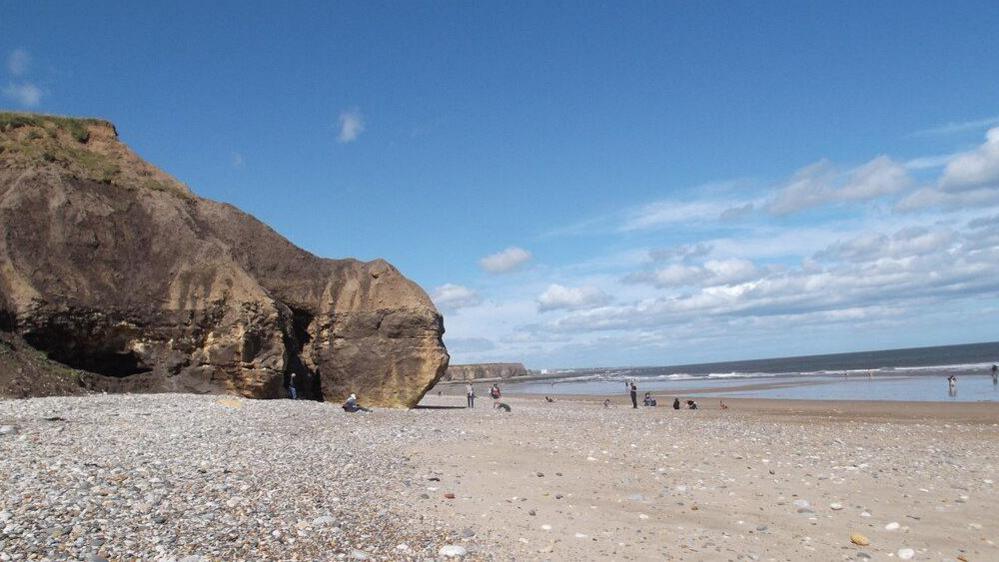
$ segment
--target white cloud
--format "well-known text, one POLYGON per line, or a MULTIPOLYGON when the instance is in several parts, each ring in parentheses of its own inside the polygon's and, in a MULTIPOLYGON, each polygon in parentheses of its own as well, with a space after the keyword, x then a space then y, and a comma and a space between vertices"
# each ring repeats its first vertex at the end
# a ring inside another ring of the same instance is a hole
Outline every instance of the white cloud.
POLYGON ((759 271, 755 265, 750 260, 734 258, 735 259, 717 260, 710 260, 704 263, 704 270, 710 274, 710 282, 713 284, 728 284, 739 283, 751 280, 759 275, 759 271))
POLYGON ((940 180, 940 186, 943 190, 954 192, 988 186, 992 184, 999 188, 999 126, 988 131, 986 135, 986 142, 975 150, 959 154, 948 162, 940 180))
POLYGON ((22 48, 19 48, 12 51, 7 58, 7 68, 9 73, 13 76, 20 76, 26 73, 31 63, 31 58, 29 52, 22 48))
POLYGON ((10 83, 2 90, 5 96, 13 100, 20 105, 28 107, 34 107, 39 105, 44 92, 37 86, 29 82, 23 83, 10 83))
POLYGON ((915 136, 946 134, 950 134, 989 128, 999 124, 999 116, 980 119, 961 122, 953 122, 940 126, 927 129, 914 133, 915 136))
POLYGON ((778 192, 766 207, 773 215, 785 215, 828 204, 855 201, 867 201, 894 194, 904 190, 912 185, 912 180, 905 167, 882 155, 877 157, 863 165, 844 173, 840 172, 827 160, 820 161, 799 170, 792 177, 778 192))
POLYGON ((686 261, 706 256, 713 250, 712 244, 702 243, 695 244, 685 244, 669 248, 657 249, 649 251, 649 258, 654 261, 667 261, 675 259, 686 261))
POLYGON ((241 169, 245 167, 245 161, 243 155, 240 153, 232 150, 231 155, 231 163, 232 167, 237 169, 241 169))
POLYGON ((679 224, 693 223, 708 220, 714 221, 731 208, 731 202, 717 201, 675 201, 669 200, 651 203, 643 206, 629 213, 620 230, 626 232, 630 231, 651 230, 679 224))
POLYGON ((904 163, 905 168, 911 170, 923 170, 944 167, 956 154, 942 154, 940 155, 936 155, 913 158, 904 163))
POLYGON ((574 310, 598 307, 606 304, 610 301, 610 297, 596 286, 585 286, 572 288, 552 283, 537 299, 539 311, 548 311, 561 309, 574 310))
POLYGON ((485 257, 479 260, 479 265, 486 271, 492 273, 505 273, 515 270, 532 259, 532 253, 519 247, 510 247, 502 251, 485 257))
POLYGON ((951 247, 955 243, 956 236, 953 230, 947 227, 910 226, 899 230, 890 236, 882 233, 867 232, 842 242, 838 242, 817 253, 815 258, 826 260, 844 260, 856 262, 873 261, 884 258, 899 259, 939 252, 951 247))
POLYGON ((645 283, 660 288, 675 288, 693 286, 717 286, 744 282, 752 279, 761 274, 759 270, 750 260, 734 258, 722 260, 708 260, 702 265, 671 264, 653 271, 646 271, 634 273, 627 276, 624 281, 630 283, 645 283))
POLYGON ((480 295, 474 291, 464 286, 449 283, 438 287, 434 290, 432 299, 439 308, 452 311, 468 307, 475 306, 481 303, 482 299, 480 295))
POLYGON ((340 143, 347 143, 355 141, 365 129, 365 125, 363 116, 357 108, 341 112, 338 118, 340 129, 337 139, 340 143))
POLYGON ((725 210, 720 214, 719 219, 723 221, 732 221, 741 219, 751 215, 755 208, 755 204, 751 202, 745 204, 729 208, 725 210))

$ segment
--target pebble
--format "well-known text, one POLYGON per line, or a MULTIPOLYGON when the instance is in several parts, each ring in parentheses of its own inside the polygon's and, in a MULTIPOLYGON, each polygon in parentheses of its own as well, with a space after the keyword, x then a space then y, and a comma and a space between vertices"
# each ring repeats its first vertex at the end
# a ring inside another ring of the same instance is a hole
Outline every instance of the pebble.
POLYGON ((884 528, 889 531, 894 531, 900 528, 900 524, 896 522, 891 522, 887 524, 886 524, 884 528))
POLYGON ((897 556, 902 560, 909 560, 913 558, 915 554, 914 550, 910 548, 902 548, 897 551, 897 556))
POLYGON ((850 541, 854 544, 861 546, 867 546, 870 544, 870 540, 864 535, 857 533, 855 533, 850 535, 850 541))
POLYGON ((77 397, 54 397, 0 402, 0 422, 18 429, 16 438, 0 437, 0 551, 13 560, 182 560, 187 561, 285 559, 289 560, 436 559, 439 546, 461 540, 476 545, 477 537, 426 509, 427 503, 404 501, 424 491, 404 486, 404 482, 425 482, 426 468, 402 455, 402 443, 420 442, 430 445, 456 439, 456 430, 434 431, 454 421, 452 414, 428 412, 384 412, 375 417, 348 416, 335 404, 284 400, 243 400, 240 408, 221 408, 214 397, 185 394, 96 395, 77 397), (70 420, 53 424, 44 418, 62 416, 70 420))
POLYGON ((445 545, 440 548, 438 552, 439 556, 447 558, 460 558, 466 556, 467 550, 463 547, 459 545, 445 545))
POLYGON ((830 504, 829 503, 829 508, 835 511, 838 511, 843 509, 843 505, 841 503, 835 502, 830 504))
POLYGON ((0 435, 9 435, 17 433, 17 428, 12 425, 0 425, 0 435))

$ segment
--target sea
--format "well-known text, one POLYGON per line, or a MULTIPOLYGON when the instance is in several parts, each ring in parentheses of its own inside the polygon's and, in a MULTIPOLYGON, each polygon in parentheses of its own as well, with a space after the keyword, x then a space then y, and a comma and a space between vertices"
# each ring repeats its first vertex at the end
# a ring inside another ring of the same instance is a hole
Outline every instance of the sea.
POLYGON ((823 400, 948 401, 965 402, 999 402, 999 385, 993 383, 991 367, 999 362, 999 342, 970 344, 738 361, 655 367, 562 369, 546 371, 543 379, 507 384, 507 392, 544 395, 610 395, 627 393, 627 383, 635 382, 641 396, 650 391, 661 400, 665 398, 698 396, 715 398, 736 397, 823 400), (950 376, 957 378, 953 388, 947 381, 950 376))

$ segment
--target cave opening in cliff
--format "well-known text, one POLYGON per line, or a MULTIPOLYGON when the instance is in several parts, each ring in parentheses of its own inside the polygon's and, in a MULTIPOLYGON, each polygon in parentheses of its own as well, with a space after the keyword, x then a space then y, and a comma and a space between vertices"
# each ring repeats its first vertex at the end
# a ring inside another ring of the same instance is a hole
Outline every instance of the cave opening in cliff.
POLYGON ((289 307, 292 313, 291 322, 292 334, 285 334, 285 345, 289 352, 285 375, 284 384, 287 388, 292 372, 296 377, 296 389, 300 399, 309 399, 319 401, 324 401, 321 385, 321 376, 303 363, 301 355, 304 348, 312 339, 309 329, 315 314, 305 309, 294 307, 289 307))
POLYGON ((152 371, 146 367, 134 353, 130 352, 118 353, 110 352, 92 353, 77 357, 61 357, 57 354, 50 354, 50 358, 75 369, 79 369, 106 376, 120 378, 152 371))
POLYGON ((85 347, 74 345, 74 339, 64 334, 33 333, 25 335, 25 341, 34 348, 46 353, 48 358, 72 368, 110 377, 121 378, 152 371, 134 352, 103 348, 85 347))

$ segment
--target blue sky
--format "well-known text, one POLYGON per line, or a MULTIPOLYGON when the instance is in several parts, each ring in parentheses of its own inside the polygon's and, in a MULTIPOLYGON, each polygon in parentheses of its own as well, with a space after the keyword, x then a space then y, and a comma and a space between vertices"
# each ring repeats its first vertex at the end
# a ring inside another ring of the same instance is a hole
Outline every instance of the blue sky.
POLYGON ((132 148, 206 197, 236 204, 313 253, 329 257, 386 258, 430 292, 445 316, 446 340, 455 362, 520 360, 532 367, 651 365, 994 340, 999 326, 999 8, 996 2, 900 2, 351 3, 122 3, 4 2, 0 11, 0 103, 4 108, 109 118, 132 148))

